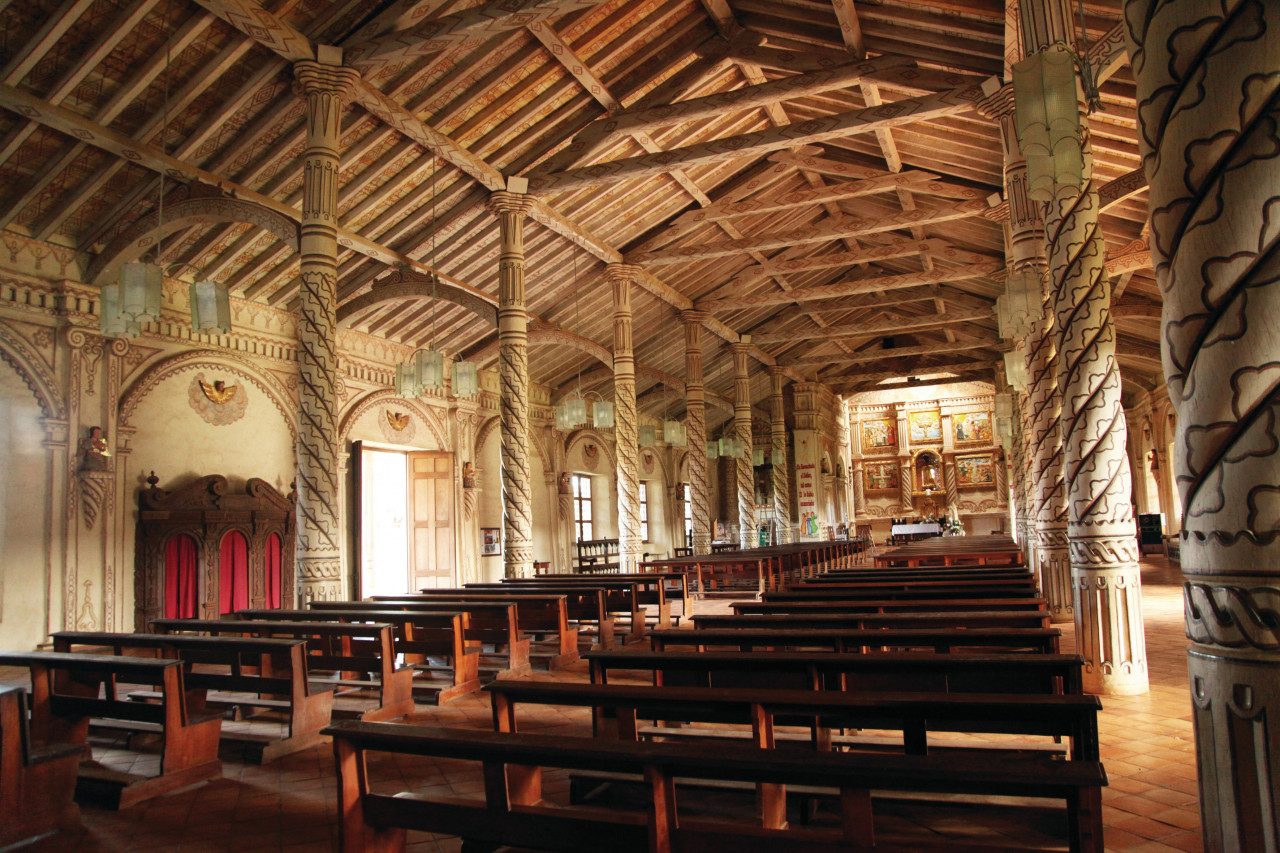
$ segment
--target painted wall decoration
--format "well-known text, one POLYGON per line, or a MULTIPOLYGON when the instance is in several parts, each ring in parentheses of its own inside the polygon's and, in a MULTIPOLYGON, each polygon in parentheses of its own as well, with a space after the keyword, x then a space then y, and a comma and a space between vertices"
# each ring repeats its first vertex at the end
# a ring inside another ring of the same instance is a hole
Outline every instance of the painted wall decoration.
POLYGON ((886 462, 867 462, 864 468, 865 484, 865 491, 880 491, 897 490, 899 486, 899 474, 897 461, 888 461, 886 462))
POLYGON ((991 417, 989 412, 976 412, 960 413, 952 415, 952 422, 955 442, 959 443, 972 442, 990 442, 992 438, 991 417))
POLYGON ((247 409, 248 398, 244 388, 239 385, 226 385, 221 379, 206 383, 203 373, 197 373, 190 384, 188 397, 191 408, 195 411, 208 423, 219 426, 231 424, 243 417, 247 409))
POLYGON ((959 486, 985 486, 994 485, 995 479, 992 455, 988 453, 956 457, 957 482, 959 486))
POLYGON ((898 444, 897 433, 897 419, 879 419, 862 422, 862 446, 864 450, 883 447, 894 447, 898 444))
POLYGON ((939 412, 934 411, 909 412, 909 437, 911 442, 915 443, 941 440, 941 417, 939 412))
POLYGON ((413 417, 406 411, 387 408, 379 410, 378 424, 384 439, 391 443, 402 444, 410 442, 415 438, 416 428, 413 417))

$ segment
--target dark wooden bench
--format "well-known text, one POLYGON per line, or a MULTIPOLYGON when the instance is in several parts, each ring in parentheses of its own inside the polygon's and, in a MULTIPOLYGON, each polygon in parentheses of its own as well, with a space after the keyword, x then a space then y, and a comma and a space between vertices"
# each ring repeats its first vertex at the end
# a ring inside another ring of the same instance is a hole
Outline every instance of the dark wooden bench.
POLYGON ((629 649, 587 652, 593 683, 608 683, 609 672, 643 671, 654 684, 712 687, 749 687, 757 689, 870 690, 981 693, 1043 693, 1082 694, 1082 659, 1079 655, 974 654, 939 655, 932 653, 837 654, 822 652, 757 653, 733 651, 652 651, 629 649))
POLYGON ((692 631, 677 629, 661 629, 650 633, 652 648, 657 651, 673 647, 736 647, 742 650, 761 650, 804 648, 825 648, 841 654, 881 650, 930 649, 937 653, 948 654, 961 650, 980 650, 1023 651, 1035 654, 1058 653, 1062 630, 1055 628, 872 628, 867 629, 807 628, 777 628, 750 629, 746 628, 702 629, 692 631))
POLYGON ((87 747, 83 740, 60 742, 36 739, 32 734, 28 693, 20 687, 0 687, 0 849, 23 846, 77 823, 80 811, 73 800, 76 784, 78 764, 87 747))
POLYGON ((617 572, 619 568, 620 547, 618 538, 593 540, 578 540, 575 544, 574 572, 581 574, 617 572))
POLYGON ((379 611, 395 610, 430 613, 461 612, 468 615, 464 631, 467 648, 476 650, 480 657, 480 671, 502 679, 522 677, 530 673, 530 639, 521 633, 518 616, 518 605, 514 603, 487 601, 418 601, 414 602, 369 600, 357 602, 327 601, 312 601, 309 606, 312 611, 350 610, 379 611))
MULTIPOLYGON (((155 620, 152 634, 67 631, 53 633, 54 651, 65 652, 110 649, 116 656, 147 649, 158 657, 180 659, 187 665, 185 675, 189 711, 200 714, 232 710, 237 716, 250 717, 261 712, 281 717, 286 728, 283 737, 258 732, 222 730, 221 743, 238 748, 246 758, 261 764, 323 742, 320 730, 329 723, 334 696, 331 690, 311 690, 306 659, 306 648, 304 640, 198 636, 175 634, 185 620, 155 620)), ((152 690, 130 693, 130 698, 157 702, 161 696, 152 690)))
MULTIPOLYGON (((1076 851, 1102 851, 1100 789, 1107 781, 1100 763, 1085 761, 1062 762, 1048 759, 788 752, 709 744, 658 744, 412 726, 345 723, 325 730, 333 736, 338 772, 341 849, 346 853, 404 851, 407 829, 462 836, 465 849, 492 849, 503 846, 584 853, 600 851, 706 851, 731 849, 745 853, 832 853, 838 850, 919 850, 919 841, 878 836, 872 792, 903 791, 919 794, 983 793, 987 795, 1048 798, 1065 803, 1070 847, 1076 851), (475 761, 485 784, 480 797, 467 799, 425 791, 374 793, 367 768, 367 751, 475 761), (629 773, 643 781, 648 794, 639 810, 605 809, 592 805, 552 806, 542 797, 542 768, 629 773), (749 815, 718 811, 708 818, 682 812, 678 783, 688 779, 768 784, 769 799, 757 806, 753 795, 749 815), (800 826, 787 820, 786 787, 790 784, 831 790, 841 812, 837 824, 828 827, 800 826)), ((973 851, 993 848, 932 833, 928 849, 973 851)))
POLYGON ((938 581, 951 580, 962 582, 977 580, 992 581, 1002 579, 1024 580, 1035 577, 1026 569, 1019 567, 992 569, 912 569, 890 570, 862 570, 824 574, 801 581, 806 585, 853 583, 881 583, 934 580, 938 581))
POLYGON ((544 662, 549 669, 557 669, 571 664, 579 660, 578 626, 570 624, 567 600, 564 594, 535 594, 516 589, 488 589, 479 591, 462 588, 436 590, 399 596, 371 596, 369 601, 403 603, 432 602, 500 602, 518 604, 517 617, 522 634, 531 639, 530 658, 544 662))
POLYGON ((742 615, 756 614, 815 613, 831 612, 856 613, 937 612, 958 611, 1028 611, 1047 610, 1047 599, 1039 597, 1024 598, 993 599, 919 599, 881 600, 871 599, 792 601, 745 601, 733 602, 729 605, 735 613, 742 615))
POLYGON ((413 693, 415 699, 427 703, 444 704, 479 690, 479 650, 467 648, 465 636, 469 615, 458 611, 430 612, 413 612, 392 608, 372 611, 355 607, 346 609, 272 610, 245 609, 236 614, 243 619, 306 622, 383 623, 392 625, 393 659, 414 670, 413 693), (446 661, 440 664, 429 661, 432 657, 446 661))
POLYGON ((217 756, 222 719, 220 714, 198 715, 190 711, 182 661, 94 654, 4 651, 0 653, 0 666, 27 667, 31 677, 31 733, 36 742, 85 744, 90 720, 123 722, 133 731, 144 730, 160 740, 160 774, 151 777, 114 771, 88 760, 80 764, 76 787, 76 798, 94 801, 112 808, 123 808, 221 775, 221 764, 217 756), (117 693, 118 684, 154 686, 162 696, 157 704, 137 702, 117 693))
POLYGON ((1025 584, 994 586, 972 586, 955 583, 943 586, 892 588, 883 586, 851 587, 836 585, 805 585, 762 594, 761 600, 768 602, 863 600, 951 599, 955 600, 1009 598, 1023 599, 1038 596, 1038 589, 1025 584))
POLYGON ((1007 611, 956 611, 942 612, 850 613, 831 612, 807 613, 705 614, 692 617, 696 629, 746 628, 751 629, 778 628, 855 628, 860 629, 883 628, 960 628, 1051 628, 1050 615, 1047 610, 1007 611))
POLYGON ((946 590, 935 597, 950 597, 952 588, 960 588, 980 593, 987 588, 1022 589, 1026 595, 1035 595, 1038 587, 1034 576, 1024 575, 1019 577, 986 579, 966 579, 951 577, 935 579, 898 579, 858 581, 842 581, 827 583, 807 582, 803 584, 788 586, 789 590, 806 589, 821 593, 828 591, 863 590, 871 591, 926 590, 946 590))
MULTIPOLYGON (((899 731, 902 738, 891 740, 859 736, 835 740, 843 748, 862 748, 891 744, 894 749, 914 754, 930 753, 929 732, 948 732, 1069 738, 1071 760, 1099 760, 1097 714, 1102 705, 1097 696, 806 691, 568 683, 498 680, 485 687, 491 696, 495 731, 517 732, 516 707, 520 704, 593 707, 593 730, 597 737, 637 740, 643 734, 663 737, 682 736, 686 730, 667 728, 641 729, 639 720, 685 723, 696 722, 750 726, 753 744, 767 748, 775 745, 777 726, 801 726, 811 729, 806 738, 815 748, 831 748, 830 729, 862 729, 899 731)), ((1025 749, 1027 744, 983 741, 961 747, 1025 749)), ((697 729, 701 736, 721 734, 720 730, 697 729)), ((953 740, 942 748, 958 748, 953 740)))
POLYGON ((548 574, 530 578, 507 578, 502 582, 511 585, 545 585, 581 583, 586 580, 608 586, 612 585, 635 584, 639 604, 646 608, 655 607, 656 611, 651 620, 645 616, 656 627, 669 627, 673 621, 677 624, 681 616, 688 617, 692 612, 692 600, 689 595, 686 575, 680 572, 638 572, 587 578, 574 574, 548 574), (681 606, 680 616, 674 614, 672 605, 678 601, 681 606))
MULTIPOLYGON (((412 681, 414 672, 411 668, 397 668, 394 647, 393 626, 387 623, 347 623, 263 618, 228 620, 177 620, 179 627, 164 626, 171 634, 177 630, 218 635, 246 635, 267 638, 304 639, 307 645, 307 663, 314 689, 333 688, 335 698, 331 716, 378 721, 398 718, 413 711, 412 681)), ((280 614, 280 610, 265 610, 264 614, 280 614)))
POLYGON ((592 648, 613 648, 618 633, 615 613, 624 612, 630 618, 636 605, 634 589, 627 595, 625 588, 617 589, 596 582, 589 577, 570 584, 556 583, 539 583, 537 578, 527 583, 517 584, 480 582, 466 584, 465 589, 472 592, 506 594, 512 592, 519 594, 552 594, 565 596, 568 618, 578 626, 579 638, 596 636, 592 648))

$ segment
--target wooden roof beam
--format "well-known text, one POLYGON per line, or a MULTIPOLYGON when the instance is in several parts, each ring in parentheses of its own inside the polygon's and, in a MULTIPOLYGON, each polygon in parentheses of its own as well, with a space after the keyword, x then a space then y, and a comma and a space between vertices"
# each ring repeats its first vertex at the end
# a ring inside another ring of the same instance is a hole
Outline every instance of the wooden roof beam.
POLYGON ((921 329, 934 328, 963 323, 993 319, 993 308, 948 311, 945 315, 934 314, 904 318, 887 318, 850 325, 832 326, 810 334, 795 332, 752 334, 751 339, 754 344, 761 345, 793 343, 802 339, 834 337, 868 337, 921 329))
POLYGON ((999 349, 1002 343, 997 339, 992 338, 983 340, 932 344, 868 351, 860 351, 857 355, 787 360, 786 365, 797 369, 838 365, 856 366, 877 363, 889 358, 897 358, 915 356, 928 356, 968 351, 976 349, 999 349))
POLYGON ((920 285, 968 279, 991 275, 1003 269, 1003 262, 992 262, 984 264, 969 265, 945 270, 923 271, 891 276, 867 276, 835 284, 792 289, 786 292, 762 293, 703 300, 694 303, 697 309, 718 312, 756 308, 771 305, 781 305, 793 302, 808 302, 864 294, 900 290, 920 285))

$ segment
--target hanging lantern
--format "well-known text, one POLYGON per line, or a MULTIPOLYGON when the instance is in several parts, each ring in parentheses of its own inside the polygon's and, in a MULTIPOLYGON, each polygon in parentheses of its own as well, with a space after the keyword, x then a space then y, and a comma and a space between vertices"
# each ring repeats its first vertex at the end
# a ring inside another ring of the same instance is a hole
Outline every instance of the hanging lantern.
POLYGON ((230 332, 232 327, 228 292, 209 279, 193 282, 190 286, 190 303, 192 329, 204 331, 215 329, 224 333, 230 332))
POLYGON ((614 404, 610 402, 600 401, 593 403, 592 409, 592 420, 596 428, 606 429, 613 428, 615 424, 614 404))
POLYGON ((638 428, 638 445, 644 447, 650 447, 656 445, 656 429, 651 425, 645 425, 638 428))
POLYGON ((586 402, 583 398, 579 397, 566 401, 566 407, 567 417, 570 427, 577 427, 587 425, 588 421, 586 410, 586 402))
POLYGON ((140 262, 131 262, 123 265, 120 272, 120 313, 127 318, 140 322, 157 320, 160 316, 163 291, 163 271, 159 266, 140 262))
POLYGON ((416 385, 413 365, 410 361, 396 365, 395 391, 397 396, 404 398, 412 398, 420 395, 422 389, 416 385))
POLYGON ((1005 366, 1006 380, 1013 389, 1021 393, 1025 393, 1029 382, 1024 356, 1022 349, 1015 349, 1003 354, 1005 366))
POLYGON ((452 363, 451 374, 452 393, 456 397, 474 397, 478 392, 478 372, 477 367, 474 363, 467 361, 456 361, 452 363))
POLYGON ((724 457, 733 458, 739 458, 745 448, 735 439, 731 437, 722 437, 719 441, 719 455, 724 457))
POLYGON ((706 458, 709 460, 714 460, 718 458, 719 454, 719 442, 714 440, 706 442, 705 451, 706 458))
POLYGON ((1013 414, 1012 397, 1009 393, 995 394, 994 403, 994 411, 996 422, 996 430, 999 443, 1008 451, 1012 449, 1013 427, 1013 414))
POLYGON ((1032 332, 1043 317, 1043 280, 1039 270, 1034 267, 1025 267, 1017 271, 1008 273, 1006 284, 1006 292, 998 298, 996 304, 999 333, 1001 337, 1009 339, 1024 337, 1032 332))
POLYGON ((1080 191, 1092 169, 1092 155, 1084 148, 1080 123, 1080 95, 1073 54, 1064 45, 1054 45, 1032 55, 1013 66, 1016 129, 1021 150, 1027 160, 1028 194, 1032 200, 1052 201, 1056 186, 1066 186, 1080 191))
POLYGON ((443 388, 444 384, 443 355, 433 349, 416 351, 412 360, 415 373, 415 379, 420 389, 419 394, 427 390, 435 390, 443 388))
POLYGON ((765 462, 765 451, 761 448, 755 448, 752 453, 753 465, 755 467, 763 466, 765 462))
POLYGON ((555 424, 557 429, 568 430, 572 428, 572 423, 569 418, 568 404, 566 400, 555 407, 555 424))
POLYGON ((140 323, 128 319, 120 312, 119 297, 119 284, 112 283, 102 286, 100 300, 100 330, 104 335, 114 337, 134 337, 140 333, 140 323))
POLYGON ((685 446, 687 443, 687 436, 685 428, 683 424, 674 420, 664 420, 663 425, 663 434, 664 440, 668 445, 675 446, 685 446))

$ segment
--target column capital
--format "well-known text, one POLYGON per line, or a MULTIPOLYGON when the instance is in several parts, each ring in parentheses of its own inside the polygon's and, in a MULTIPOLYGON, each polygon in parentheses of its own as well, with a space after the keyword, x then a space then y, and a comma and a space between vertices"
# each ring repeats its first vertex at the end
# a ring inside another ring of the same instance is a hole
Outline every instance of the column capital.
POLYGON ((325 94, 338 96, 344 103, 350 100, 354 92, 355 83, 361 76, 355 69, 339 65, 324 64, 313 60, 300 60, 294 63, 295 89, 299 95, 325 94))
POLYGON ((640 276, 643 270, 641 266, 633 264, 621 263, 609 263, 605 265, 606 278, 610 281, 618 281, 635 282, 640 276))
POLYGON ((753 348, 749 335, 741 335, 738 341, 729 343, 729 349, 737 356, 744 356, 750 353, 753 348))
POLYGON ((767 365, 768 374, 774 378, 783 379, 787 378, 788 370, 786 366, 774 364, 776 365, 767 365))
POLYGON ((682 309, 680 313, 681 318, 685 325, 705 325, 710 318, 710 312, 698 309, 682 309))
POLYGON ((504 189, 491 193, 487 203, 488 210, 495 215, 514 214, 522 217, 527 214, 533 202, 533 198, 525 194, 511 192, 504 189))

